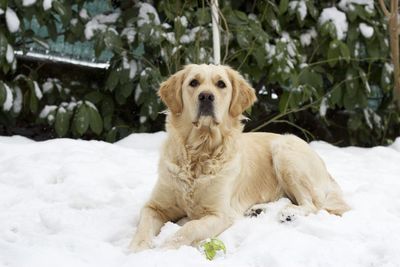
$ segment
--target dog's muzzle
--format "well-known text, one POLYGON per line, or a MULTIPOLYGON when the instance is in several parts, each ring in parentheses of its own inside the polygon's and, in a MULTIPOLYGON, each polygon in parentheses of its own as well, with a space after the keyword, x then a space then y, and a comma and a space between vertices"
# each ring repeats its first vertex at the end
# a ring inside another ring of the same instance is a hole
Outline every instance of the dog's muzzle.
POLYGON ((198 95, 199 104, 199 111, 198 109, 199 116, 214 116, 214 100, 215 98, 213 94, 208 92, 203 92, 198 95))

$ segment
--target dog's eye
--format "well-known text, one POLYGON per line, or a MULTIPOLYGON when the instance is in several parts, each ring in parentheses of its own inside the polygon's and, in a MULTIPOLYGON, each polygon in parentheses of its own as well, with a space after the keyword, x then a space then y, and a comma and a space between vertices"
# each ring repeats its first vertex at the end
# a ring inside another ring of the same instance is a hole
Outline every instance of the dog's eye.
POLYGON ((192 87, 197 87, 199 85, 199 81, 195 79, 194 79, 188 84, 192 87))
POLYGON ((217 87, 221 88, 221 89, 226 87, 226 84, 221 80, 220 79, 217 83, 217 87))

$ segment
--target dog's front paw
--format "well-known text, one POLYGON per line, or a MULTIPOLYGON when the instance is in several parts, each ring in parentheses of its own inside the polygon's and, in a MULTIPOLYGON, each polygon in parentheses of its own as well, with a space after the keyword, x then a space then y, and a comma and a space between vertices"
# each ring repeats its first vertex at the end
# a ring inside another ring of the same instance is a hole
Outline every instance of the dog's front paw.
POLYGON ((261 203, 263 204, 257 204, 253 206, 246 211, 245 210, 244 216, 249 217, 256 217, 260 215, 261 214, 266 212, 267 208, 266 209, 267 204, 261 203))
POLYGON ((190 245, 190 242, 188 242, 181 236, 173 236, 165 241, 161 246, 162 249, 177 249, 182 246, 185 245, 190 245))
POLYGON ((129 249, 135 253, 140 252, 144 250, 150 249, 151 247, 151 243, 144 240, 140 240, 138 241, 134 240, 133 239, 129 246, 129 249))

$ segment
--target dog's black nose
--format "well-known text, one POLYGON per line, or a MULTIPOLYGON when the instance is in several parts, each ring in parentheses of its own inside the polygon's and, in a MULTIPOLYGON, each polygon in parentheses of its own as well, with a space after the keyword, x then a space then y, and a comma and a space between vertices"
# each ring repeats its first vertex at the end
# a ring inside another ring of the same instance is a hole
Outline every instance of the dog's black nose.
POLYGON ((205 92, 203 92, 199 94, 198 98, 200 101, 201 102, 213 102, 215 98, 213 94, 211 93, 205 92))

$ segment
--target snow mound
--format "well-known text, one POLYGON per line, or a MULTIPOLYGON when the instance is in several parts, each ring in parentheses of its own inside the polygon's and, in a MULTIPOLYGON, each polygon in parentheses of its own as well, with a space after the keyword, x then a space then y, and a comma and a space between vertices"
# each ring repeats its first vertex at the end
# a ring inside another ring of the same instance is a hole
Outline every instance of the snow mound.
POLYGON ((167 136, 165 132, 159 132, 151 134, 147 133, 143 133, 133 134, 115 143, 115 145, 133 149, 134 149, 157 150, 161 148, 162 143, 163 143, 167 136))
MULTIPOLYGON (((340 217, 331 215, 324 211, 302 218, 293 223, 279 223, 277 217, 280 210, 289 200, 283 199, 269 204, 268 212, 256 218, 242 218, 218 237, 226 244, 227 254, 210 262, 194 247, 183 247, 177 250, 164 251, 158 248, 135 254, 129 252, 127 248, 138 221, 140 209, 149 196, 157 177, 158 150, 166 135, 162 132, 154 134, 134 134, 115 144, 109 144, 104 142, 61 139, 39 142, 20 137, 0 137, 0 266, 19 266, 41 267, 52 266, 201 266, 400 266, 400 256, 397 245, 400 241, 400 178, 400 137, 389 147, 359 148, 355 147, 341 148, 322 142, 310 143, 325 161, 329 170, 343 189, 345 198, 353 209, 340 217)), ((158 246, 182 226, 170 222, 166 224, 154 242, 158 246)))

